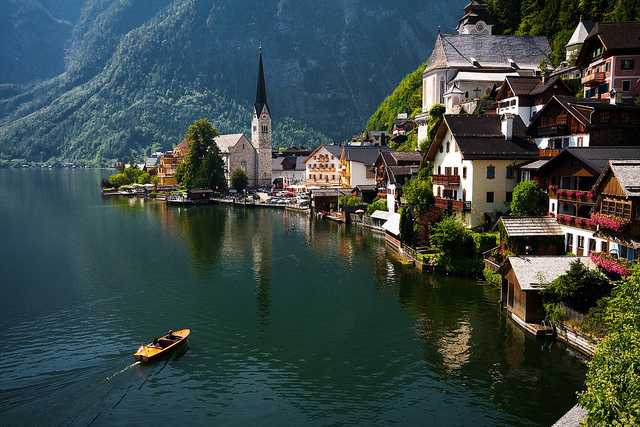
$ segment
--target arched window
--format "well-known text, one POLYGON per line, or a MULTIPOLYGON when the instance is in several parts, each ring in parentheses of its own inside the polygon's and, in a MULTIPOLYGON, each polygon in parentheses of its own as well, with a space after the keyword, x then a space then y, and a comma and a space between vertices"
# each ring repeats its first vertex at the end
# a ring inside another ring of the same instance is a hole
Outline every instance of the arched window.
POLYGON ((439 102, 442 104, 444 104, 445 83, 445 79, 444 76, 441 76, 440 79, 440 85, 439 102))

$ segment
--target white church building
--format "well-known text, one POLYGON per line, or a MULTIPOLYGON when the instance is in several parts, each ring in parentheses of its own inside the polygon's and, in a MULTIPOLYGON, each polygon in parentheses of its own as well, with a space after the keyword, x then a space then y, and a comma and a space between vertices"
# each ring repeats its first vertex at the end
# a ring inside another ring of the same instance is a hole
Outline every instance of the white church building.
POLYGON ((493 19, 486 10, 488 6, 484 1, 472 0, 464 9, 465 15, 459 22, 456 34, 439 34, 423 76, 423 93, 422 112, 415 116, 418 127, 418 142, 427 139, 428 112, 435 103, 446 105, 446 113, 453 113, 456 106, 473 99, 479 99, 491 93, 500 86, 507 76, 535 76, 539 71, 539 65, 543 59, 550 65, 550 47, 546 37, 530 36, 492 35, 493 19))

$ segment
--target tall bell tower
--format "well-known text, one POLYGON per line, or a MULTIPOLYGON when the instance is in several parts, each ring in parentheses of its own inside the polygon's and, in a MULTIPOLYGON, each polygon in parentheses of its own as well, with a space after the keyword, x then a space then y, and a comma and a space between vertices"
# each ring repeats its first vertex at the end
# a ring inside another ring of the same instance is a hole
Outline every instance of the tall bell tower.
POLYGON ((256 98, 253 114, 252 125, 251 143, 255 148, 257 153, 256 158, 256 186, 270 186, 272 183, 272 147, 271 117, 267 102, 266 89, 264 77, 262 57, 262 49, 260 45, 259 65, 256 98))

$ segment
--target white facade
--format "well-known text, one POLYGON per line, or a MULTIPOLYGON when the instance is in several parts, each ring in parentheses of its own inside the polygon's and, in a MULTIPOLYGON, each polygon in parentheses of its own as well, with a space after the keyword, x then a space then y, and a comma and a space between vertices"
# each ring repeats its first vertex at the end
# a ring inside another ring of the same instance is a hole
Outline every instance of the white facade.
POLYGON ((466 226, 473 227, 480 225, 484 222, 484 213, 492 214, 498 211, 505 212, 509 209, 505 203, 511 200, 511 195, 517 183, 515 166, 524 162, 505 159, 479 160, 464 160, 449 129, 443 140, 442 151, 438 150, 433 161, 434 168, 433 175, 459 176, 459 184, 445 185, 433 183, 433 192, 435 197, 450 200, 471 202, 471 211, 455 211, 455 213, 466 226))
POLYGON ((570 147, 589 147, 589 134, 571 134, 558 137, 544 137, 534 138, 534 140, 539 149, 560 149, 570 147))
POLYGON ((544 107, 544 105, 526 106, 521 106, 519 97, 515 96, 514 97, 506 98, 500 101, 500 105, 497 110, 498 115, 502 115, 506 113, 517 115, 521 117, 525 125, 528 126, 533 116, 544 107))
POLYGON ((310 185, 329 186, 339 186, 341 181, 339 173, 340 163, 340 158, 332 153, 323 146, 316 149, 305 161, 306 166, 305 175, 305 182, 310 185))

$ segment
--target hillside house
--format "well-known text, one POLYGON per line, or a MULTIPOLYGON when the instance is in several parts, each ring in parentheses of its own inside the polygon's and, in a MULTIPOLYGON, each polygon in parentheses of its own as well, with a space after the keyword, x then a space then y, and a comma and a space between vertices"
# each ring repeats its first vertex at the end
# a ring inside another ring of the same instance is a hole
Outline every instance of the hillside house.
POLYGON ((553 95, 561 95, 572 96, 573 94, 570 89, 562 79, 557 77, 549 78, 515 76, 511 77, 507 77, 501 86, 496 97, 498 104, 497 112, 499 115, 509 113, 517 115, 521 117, 524 123, 528 126, 532 117, 551 99, 553 95))
POLYGON ((582 82, 585 87, 585 98, 598 98, 607 99, 618 96, 623 100, 630 102, 640 95, 640 45, 640 22, 598 22, 593 28, 585 40, 576 61, 576 66, 584 68, 582 82))
POLYGON ((608 241, 608 247, 601 252, 607 251, 625 259, 632 260, 640 258, 640 159, 634 160, 610 160, 608 164, 594 185, 593 191, 597 196, 597 200, 592 211, 593 215, 590 221, 598 228, 593 236, 608 241))
POLYGON ((524 133, 525 127, 521 117, 507 114, 502 116, 492 115, 445 115, 425 158, 433 163, 433 191, 436 206, 454 213, 467 227, 475 227, 491 221, 491 214, 506 211, 517 181, 516 165, 538 158, 538 148, 527 139, 524 133))
POLYGON ((541 152, 541 157, 553 157, 562 149, 568 147, 620 146, 640 146, 640 106, 612 103, 606 100, 577 98, 568 96, 554 95, 550 101, 533 117, 525 133, 534 139, 541 152))

